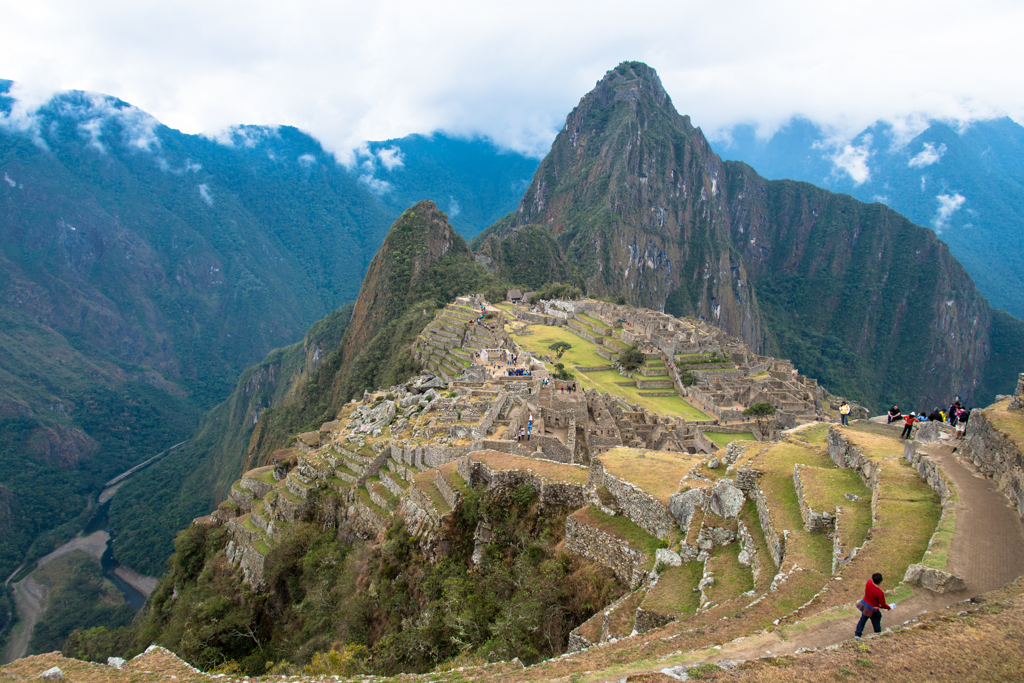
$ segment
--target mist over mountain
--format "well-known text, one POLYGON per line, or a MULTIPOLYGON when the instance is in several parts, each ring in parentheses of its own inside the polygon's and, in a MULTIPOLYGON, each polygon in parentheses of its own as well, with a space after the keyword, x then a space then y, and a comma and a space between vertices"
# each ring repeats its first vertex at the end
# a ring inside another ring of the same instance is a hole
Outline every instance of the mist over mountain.
POLYGON ((1004 309, 1018 318, 1024 318, 1024 251, 1016 247, 1024 234, 1024 127, 1008 118, 977 121, 962 125, 930 120, 921 132, 909 133, 881 121, 848 141, 836 142, 814 123, 797 117, 768 138, 759 138, 751 125, 733 128, 713 144, 723 158, 747 162, 766 178, 803 180, 834 191, 847 193, 865 202, 882 202, 919 224, 933 228, 971 275, 980 290, 994 307, 1004 309))

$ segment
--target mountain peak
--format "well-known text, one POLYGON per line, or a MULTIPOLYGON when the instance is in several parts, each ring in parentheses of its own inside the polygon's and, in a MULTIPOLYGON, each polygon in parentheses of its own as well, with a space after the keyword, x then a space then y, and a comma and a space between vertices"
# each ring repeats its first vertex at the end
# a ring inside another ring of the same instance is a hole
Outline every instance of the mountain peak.
POLYGON ((608 71, 602 79, 598 82, 592 95, 596 95, 607 101, 628 100, 638 101, 645 95, 652 97, 656 103, 662 106, 670 105, 671 101, 655 69, 642 62, 636 61, 624 61, 614 68, 608 71))

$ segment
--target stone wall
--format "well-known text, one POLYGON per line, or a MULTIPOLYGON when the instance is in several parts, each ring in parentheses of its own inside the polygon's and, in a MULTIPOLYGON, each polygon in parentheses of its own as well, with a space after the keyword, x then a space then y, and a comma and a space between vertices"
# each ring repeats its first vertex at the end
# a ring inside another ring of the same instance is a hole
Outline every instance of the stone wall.
POLYGON ((461 495, 456 492, 443 474, 440 469, 434 469, 434 482, 445 501, 452 510, 456 509, 461 501, 461 495))
POLYGON ((522 469, 493 471, 486 463, 474 460, 471 455, 458 461, 458 472, 471 487, 479 483, 485 484, 489 489, 508 488, 514 489, 523 484, 528 485, 535 489, 541 502, 546 505, 564 507, 574 510, 584 507, 589 501, 589 494, 584 486, 563 482, 549 481, 530 470, 525 462, 522 469))
POLYGON ((803 484, 800 473, 801 468, 807 468, 798 463, 794 465, 793 479, 804 527, 807 531, 827 533, 835 529, 836 519, 834 515, 826 511, 819 512, 811 509, 804 496, 803 484))
POLYGON ((674 524, 674 521, 667 508, 650 494, 629 482, 623 481, 606 471, 598 456, 592 459, 588 484, 593 487, 604 485, 614 498, 620 511, 635 524, 656 537, 663 540, 667 538, 674 524))
POLYGON ((648 577, 645 568, 650 559, 644 551, 632 547, 625 541, 610 535, 592 526, 578 521, 572 517, 568 517, 566 521, 565 546, 566 551, 591 560, 611 569, 615 575, 632 589, 636 588, 648 577))
POLYGON ((763 533, 767 544, 770 556, 776 567, 781 567, 785 554, 785 546, 786 534, 785 529, 781 535, 777 531, 772 521, 771 514, 764 495, 757 483, 756 478, 759 473, 754 470, 740 470, 737 474, 737 487, 744 491, 746 495, 754 501, 763 533))
POLYGON ((987 411, 976 410, 971 413, 966 430, 964 455, 986 476, 994 480, 998 488, 1010 501, 1024 517, 1024 456, 1014 442, 1007 436, 992 425, 987 416, 987 411))

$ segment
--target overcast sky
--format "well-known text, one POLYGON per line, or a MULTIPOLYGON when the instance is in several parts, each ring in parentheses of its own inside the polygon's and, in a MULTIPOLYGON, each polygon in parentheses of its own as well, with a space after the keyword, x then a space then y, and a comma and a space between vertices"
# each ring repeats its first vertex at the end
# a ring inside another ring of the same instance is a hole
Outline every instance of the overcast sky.
POLYGON ((767 133, 795 114, 831 127, 836 133, 852 135, 877 119, 908 121, 923 117, 966 119, 1006 114, 1024 122, 1024 2, 975 1, 789 2, 735 0, 650 2, 492 2, 451 0, 371 2, 172 0, 0 0, 0 77, 18 80, 21 98, 42 97, 55 90, 82 89, 118 96, 186 133, 212 133, 234 124, 291 124, 312 133, 340 155, 362 142, 440 130, 463 135, 484 135, 517 150, 543 155, 570 110, 604 73, 622 60, 642 60, 658 71, 677 108, 711 136, 735 123, 756 123, 767 133))

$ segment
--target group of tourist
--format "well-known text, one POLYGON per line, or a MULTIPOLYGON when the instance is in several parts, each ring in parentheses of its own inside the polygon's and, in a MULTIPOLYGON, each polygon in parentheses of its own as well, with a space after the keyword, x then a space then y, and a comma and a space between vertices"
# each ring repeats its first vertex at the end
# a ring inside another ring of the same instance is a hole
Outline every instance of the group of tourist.
POLYGON ((532 412, 529 416, 528 423, 526 427, 521 426, 517 434, 514 435, 515 440, 520 442, 525 441, 529 441, 532 434, 533 417, 532 412))
POLYGON ((938 422, 947 423, 954 428, 956 438, 964 438, 971 411, 957 400, 945 410, 936 407, 926 415, 924 411, 918 412, 913 411, 907 415, 903 415, 897 405, 893 405, 887 413, 887 419, 890 424, 896 420, 903 419, 905 423, 901 438, 909 438, 913 425, 922 422, 938 422))
POLYGON ((512 377, 519 377, 524 376, 528 377, 533 375, 529 369, 521 368, 507 368, 507 376, 512 377))

